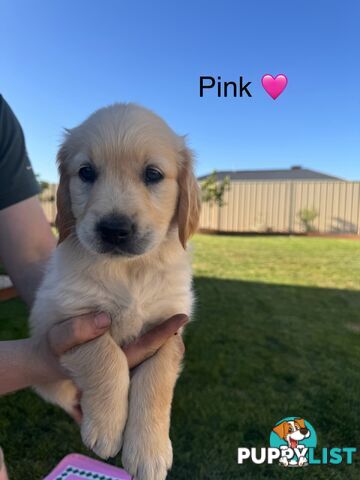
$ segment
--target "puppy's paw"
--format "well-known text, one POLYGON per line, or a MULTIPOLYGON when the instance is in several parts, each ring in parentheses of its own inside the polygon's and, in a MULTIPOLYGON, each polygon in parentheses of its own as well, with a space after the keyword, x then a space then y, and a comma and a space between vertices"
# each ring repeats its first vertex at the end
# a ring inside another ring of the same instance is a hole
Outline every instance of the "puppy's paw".
POLYGON ((281 457, 279 461, 279 464, 285 467, 288 467, 289 463, 287 458, 285 457, 281 457))
POLYGON ((81 434, 84 444, 101 458, 107 459, 116 455, 120 451, 122 444, 123 431, 125 426, 127 414, 126 409, 121 410, 117 404, 116 409, 110 410, 99 407, 100 411, 96 412, 93 408, 89 411, 85 408, 81 425, 81 434))
POLYGON ((130 431, 126 429, 122 454, 122 462, 125 469, 133 476, 133 480, 165 480, 169 469, 171 468, 173 459, 172 446, 170 439, 166 437, 161 441, 156 433, 144 432, 137 436, 137 430, 130 431))

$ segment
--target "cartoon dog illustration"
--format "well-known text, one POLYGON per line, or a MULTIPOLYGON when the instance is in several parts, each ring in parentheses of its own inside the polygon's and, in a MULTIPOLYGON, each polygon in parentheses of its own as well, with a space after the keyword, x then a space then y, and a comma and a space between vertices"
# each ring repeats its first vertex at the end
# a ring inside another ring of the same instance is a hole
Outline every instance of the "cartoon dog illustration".
POLYGON ((280 447, 282 451, 282 455, 279 462, 284 466, 304 466, 307 462, 306 455, 297 455, 298 459, 294 459, 294 450, 296 449, 301 454, 303 449, 306 448, 300 442, 306 438, 310 438, 310 430, 306 427, 304 419, 299 418, 291 421, 284 421, 272 429, 279 437, 287 442, 287 446, 280 447))

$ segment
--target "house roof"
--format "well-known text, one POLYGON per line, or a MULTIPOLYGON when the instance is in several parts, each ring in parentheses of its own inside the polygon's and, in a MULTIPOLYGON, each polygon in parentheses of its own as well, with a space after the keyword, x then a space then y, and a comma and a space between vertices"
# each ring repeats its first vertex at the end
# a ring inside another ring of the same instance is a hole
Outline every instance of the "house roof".
MULTIPOLYGON (((236 171, 217 171, 216 176, 218 180, 222 180, 226 177, 230 177, 230 180, 249 181, 258 181, 275 180, 279 181, 296 180, 321 180, 344 181, 341 178, 329 175, 319 172, 303 168, 299 166, 294 166, 289 169, 273 170, 262 170, 244 171, 240 170, 236 171)), ((207 178, 211 174, 209 174, 198 177, 198 180, 203 180, 207 178)))

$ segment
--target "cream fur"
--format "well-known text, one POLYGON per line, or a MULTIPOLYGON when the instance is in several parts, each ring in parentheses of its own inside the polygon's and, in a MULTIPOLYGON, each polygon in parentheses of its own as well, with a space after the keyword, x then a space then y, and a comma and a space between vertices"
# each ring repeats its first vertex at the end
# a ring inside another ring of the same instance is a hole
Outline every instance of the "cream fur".
MULTIPOLYGON (((122 447, 124 467, 138 480, 164 480, 172 462, 172 450, 169 435, 171 401, 181 362, 181 350, 175 335, 152 357, 135 369, 130 380, 126 358, 120 347, 153 326, 178 313, 191 314, 193 301, 190 260, 183 244, 196 227, 199 212, 198 189, 192 172, 191 157, 181 137, 177 137, 161 119, 145 109, 131 105, 116 105, 101 110, 68 134, 60 154, 62 181, 58 200, 60 220, 60 243, 49 262, 48 269, 33 306, 30 322, 34 336, 42 335, 52 325, 67 318, 91 311, 103 311, 111 314, 112 324, 110 333, 70 351, 62 357, 62 362, 82 392, 81 405, 83 413, 81 432, 84 443, 103 458, 116 455, 122 447), (97 253, 97 241, 93 235, 95 218, 116 208, 136 218, 140 229, 151 233, 151 241, 143 253, 133 257, 114 257, 97 253), (149 192, 140 181, 138 173, 148 159, 159 162, 166 176, 161 185, 149 192), (84 157, 95 163, 102 175, 92 187, 78 183, 77 171, 84 157)), ((36 389, 40 395, 71 413, 77 402, 75 386, 70 380, 47 385, 39 385, 36 389)))

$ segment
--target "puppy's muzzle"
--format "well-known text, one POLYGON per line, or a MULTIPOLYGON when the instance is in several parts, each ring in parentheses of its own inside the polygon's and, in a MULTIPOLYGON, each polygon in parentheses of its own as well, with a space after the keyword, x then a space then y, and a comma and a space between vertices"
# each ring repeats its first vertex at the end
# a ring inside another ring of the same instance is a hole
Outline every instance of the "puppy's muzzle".
POLYGON ((103 218, 96 224, 96 229, 98 236, 106 251, 109 251, 118 249, 122 249, 128 245, 132 240, 136 232, 136 224, 128 216, 122 215, 117 215, 113 214, 103 218))

